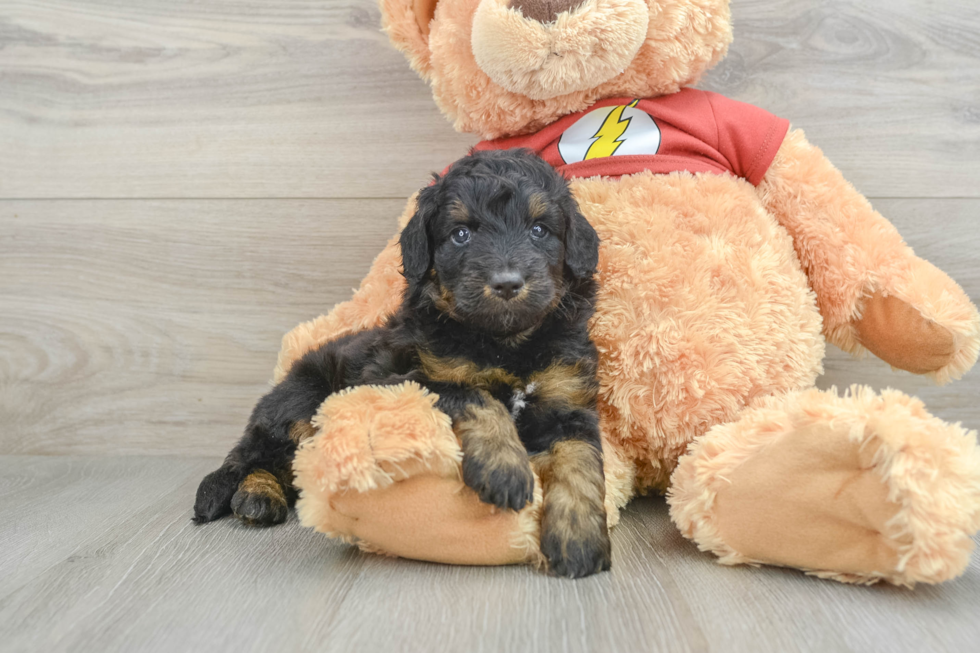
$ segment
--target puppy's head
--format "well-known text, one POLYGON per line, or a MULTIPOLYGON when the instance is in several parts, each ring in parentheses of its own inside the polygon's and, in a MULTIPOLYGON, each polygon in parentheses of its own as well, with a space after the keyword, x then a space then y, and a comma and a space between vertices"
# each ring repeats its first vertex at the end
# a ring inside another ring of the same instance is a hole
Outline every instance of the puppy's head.
POLYGON ((565 179, 541 159, 525 150, 476 152, 454 164, 447 173, 419 193, 416 213, 400 235, 404 270, 412 297, 430 302, 453 319, 504 338, 533 328, 559 304, 564 294, 577 283, 591 278, 598 262, 598 235, 578 210, 565 179))

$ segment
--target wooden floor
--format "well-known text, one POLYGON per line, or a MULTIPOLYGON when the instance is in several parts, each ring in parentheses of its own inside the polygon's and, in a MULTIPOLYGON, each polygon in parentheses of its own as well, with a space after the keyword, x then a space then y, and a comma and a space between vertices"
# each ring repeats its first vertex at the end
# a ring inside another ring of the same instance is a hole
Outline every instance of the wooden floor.
POLYGON ((756 653, 760 651, 887 651, 892 652, 977 651, 977 598, 980 594, 980 561, 975 560, 965 576, 942 587, 921 587, 913 592, 889 586, 855 587, 809 578, 788 569, 721 568, 682 538, 670 522, 663 499, 642 499, 629 506, 613 535, 614 570, 580 581, 557 580, 523 567, 497 568, 452 567, 363 554, 300 527, 293 517, 283 528, 252 529, 229 519, 199 527, 190 522, 188 508, 199 478, 220 462, 219 458, 11 456, 0 459, 0 508, 4 517, 0 594, 1 651, 236 651, 559 651, 715 651, 756 653))
MULTIPOLYGON (((661 499, 636 501, 614 533, 614 572, 578 582, 551 579, 525 568, 454 568, 363 555, 290 523, 280 529, 252 530, 227 521, 199 528, 189 522, 194 487, 236 438, 254 401, 266 389, 282 332, 347 297, 394 228, 405 198, 476 139, 453 133, 425 88, 381 34, 375 0, 0 0, 0 651, 416 650, 421 651, 980 651, 980 562, 956 582, 914 590, 848 587, 780 569, 721 568, 675 532, 661 499)), ((737 37, 730 55, 701 85, 792 119, 900 229, 915 250, 951 273, 976 300, 980 293, 980 15, 975 0, 733 0, 737 37)), ((893 386, 920 395, 938 416, 980 426, 980 370, 945 388, 832 350, 819 385, 893 386)))

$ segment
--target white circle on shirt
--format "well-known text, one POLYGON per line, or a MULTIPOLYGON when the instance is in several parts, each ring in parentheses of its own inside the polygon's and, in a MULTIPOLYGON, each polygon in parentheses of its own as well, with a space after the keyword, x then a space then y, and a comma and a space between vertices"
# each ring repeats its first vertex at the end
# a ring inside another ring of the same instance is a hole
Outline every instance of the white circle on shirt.
POLYGON ((629 105, 617 105, 598 108, 584 115, 563 133, 558 144, 559 154, 566 164, 611 156, 632 155, 657 155, 661 142, 661 132, 655 121, 650 115, 634 106, 635 101, 629 105))

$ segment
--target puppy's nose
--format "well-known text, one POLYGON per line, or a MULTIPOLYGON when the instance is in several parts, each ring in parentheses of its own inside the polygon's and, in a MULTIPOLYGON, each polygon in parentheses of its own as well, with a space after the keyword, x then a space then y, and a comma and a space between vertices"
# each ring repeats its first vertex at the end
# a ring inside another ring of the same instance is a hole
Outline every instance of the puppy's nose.
POLYGON ((520 11, 524 17, 543 23, 549 23, 554 22, 560 13, 571 10, 579 6, 585 0, 511 0, 509 6, 520 11))
POLYGON ((490 288, 495 295, 503 299, 508 300, 516 296, 524 286, 525 281, 523 277, 519 272, 513 271, 507 271, 494 273, 490 280, 490 288))

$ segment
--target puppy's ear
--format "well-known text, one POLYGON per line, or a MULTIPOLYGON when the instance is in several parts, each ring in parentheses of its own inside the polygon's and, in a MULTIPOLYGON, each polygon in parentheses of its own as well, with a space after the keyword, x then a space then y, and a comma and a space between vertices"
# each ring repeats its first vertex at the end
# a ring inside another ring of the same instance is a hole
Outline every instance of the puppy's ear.
POLYGON ((419 193, 416 202, 416 211, 400 234, 400 244, 403 266, 403 273, 410 284, 418 284, 424 277, 431 266, 431 249, 428 230, 429 223, 438 210, 438 194, 435 186, 429 186, 419 193))
POLYGON ((598 264, 599 237, 591 225, 581 213, 574 201, 570 200, 566 205, 567 225, 565 235, 565 264, 575 278, 582 279, 589 277, 594 273, 598 264))

